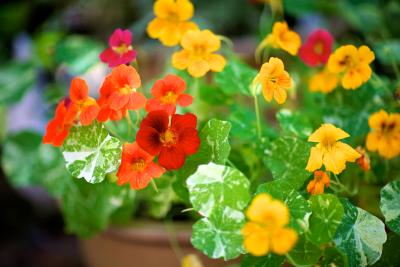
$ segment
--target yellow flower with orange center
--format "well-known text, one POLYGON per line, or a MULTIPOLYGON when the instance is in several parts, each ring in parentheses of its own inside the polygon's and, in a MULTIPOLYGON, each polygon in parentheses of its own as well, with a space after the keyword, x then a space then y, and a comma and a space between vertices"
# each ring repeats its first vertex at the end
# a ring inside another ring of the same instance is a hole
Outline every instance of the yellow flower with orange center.
POLYGON ((268 194, 263 193, 257 195, 253 200, 246 212, 246 215, 249 221, 243 227, 241 232, 244 237, 244 248, 250 253, 255 256, 262 256, 272 252, 282 255, 290 251, 297 241, 297 233, 292 229, 285 227, 289 222, 290 215, 288 209, 283 202, 271 198, 268 194))
POLYGON ((383 157, 389 159, 396 157, 400 154, 400 113, 396 113, 388 114, 385 110, 381 110, 371 115, 368 121, 369 125, 372 130, 368 135, 366 141, 366 146, 369 151, 376 151, 383 157))
POLYGON ((209 30, 196 30, 192 31, 188 31, 183 37, 181 41, 182 50, 174 53, 172 57, 172 63, 174 67, 180 70, 186 69, 191 76, 196 77, 200 77, 205 75, 209 71, 219 72, 222 71, 226 64, 225 58, 215 52, 219 50, 221 46, 221 41, 216 35, 209 30))
POLYGON ((326 170, 336 174, 341 173, 346 167, 346 162, 353 162, 361 156, 357 151, 350 146, 337 140, 349 137, 349 134, 331 124, 324 124, 308 137, 308 141, 318 143, 317 145, 311 148, 310 156, 305 170, 312 172, 319 169, 324 165, 326 170))
POLYGON ((337 74, 342 74, 341 83, 344 89, 355 89, 359 87, 370 79, 372 71, 369 65, 375 58, 374 53, 366 46, 362 46, 357 49, 354 45, 346 45, 338 48, 335 52, 331 54, 328 61, 327 66, 330 72, 337 74))
POLYGON ((270 102, 274 98, 279 105, 285 102, 287 97, 287 91, 292 85, 291 79, 288 73, 284 70, 284 66, 283 62, 279 58, 271 57, 268 62, 263 64, 259 72, 252 82, 254 86, 261 85, 262 89, 263 95, 266 101, 270 102))
POLYGON ((147 31, 150 37, 155 39, 159 39, 163 45, 168 46, 172 46, 177 45, 180 41, 182 37, 187 31, 192 30, 199 29, 195 23, 188 21, 193 17, 194 9, 193 4, 188 0, 157 0, 154 5, 154 13, 156 17, 148 24, 147 31))
POLYGON ((314 179, 310 181, 307 187, 307 192, 312 195, 320 194, 324 193, 324 187, 329 187, 330 183, 330 179, 328 175, 323 171, 319 170, 314 172, 314 179))
POLYGON ((333 91, 337 86, 339 81, 339 79, 338 75, 330 72, 326 69, 322 70, 322 71, 315 74, 310 78, 309 83, 309 87, 310 91, 315 92, 329 93, 333 91))

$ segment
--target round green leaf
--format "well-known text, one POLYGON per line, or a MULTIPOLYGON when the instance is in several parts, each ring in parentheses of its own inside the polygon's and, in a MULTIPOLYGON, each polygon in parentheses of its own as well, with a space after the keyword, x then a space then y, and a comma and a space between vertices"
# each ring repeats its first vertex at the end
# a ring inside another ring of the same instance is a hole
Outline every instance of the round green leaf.
POLYGON ((311 214, 311 209, 309 203, 305 200, 303 196, 301 195, 286 182, 282 180, 278 180, 266 183, 259 186, 257 190, 257 194, 261 193, 265 193, 270 194, 273 198, 278 199, 282 201, 288 206, 290 213, 290 218, 289 227, 293 228, 300 234, 306 230, 308 225, 308 221, 311 214))
POLYGON ((323 194, 310 197, 309 201, 311 206, 312 212, 309 221, 309 231, 306 233, 308 238, 314 243, 318 245, 332 241, 333 238, 344 214, 344 210, 342 205, 340 201, 335 195, 329 194, 323 194))
POLYGON ((210 163, 206 165, 200 165, 195 173, 187 179, 187 186, 189 190, 190 200, 194 209, 204 216, 209 216, 212 210, 216 207, 224 207, 242 211, 246 206, 250 198, 249 190, 250 184, 249 180, 238 170, 230 167, 210 163))
POLYGON ((268 255, 260 257, 253 256, 249 254, 246 254, 243 258, 241 262, 241 267, 281 267, 285 260, 285 256, 281 256, 271 253, 268 254, 268 255))
POLYGON ((350 267, 362 267, 373 264, 378 261, 382 253, 382 247, 387 238, 385 230, 384 223, 374 216, 366 211, 354 206, 347 200, 343 199, 342 202, 345 212, 341 223, 337 230, 334 240, 336 245, 343 253, 347 255, 350 267))
POLYGON ((396 180, 398 181, 393 181, 388 184, 382 188, 381 193, 381 203, 380 207, 383 214, 385 218, 386 223, 390 229, 400 235, 400 180, 396 180))
POLYGON ((83 178, 90 183, 98 183, 104 180, 106 174, 114 171, 119 167, 121 156, 121 144, 118 139, 110 136, 102 124, 94 123, 88 126, 76 126, 71 129, 69 135, 65 141, 62 149, 67 168, 71 175, 78 178, 83 178))
POLYGON ((312 128, 310 123, 307 117, 298 113, 295 113, 291 111, 286 109, 283 109, 278 112, 276 116, 278 121, 279 121, 280 126, 284 132, 294 134, 301 138, 307 138, 312 132, 312 128))
POLYGON ((301 235, 295 246, 287 255, 289 262, 296 266, 313 266, 319 259, 321 257, 322 251, 319 247, 307 240, 304 235, 301 235))

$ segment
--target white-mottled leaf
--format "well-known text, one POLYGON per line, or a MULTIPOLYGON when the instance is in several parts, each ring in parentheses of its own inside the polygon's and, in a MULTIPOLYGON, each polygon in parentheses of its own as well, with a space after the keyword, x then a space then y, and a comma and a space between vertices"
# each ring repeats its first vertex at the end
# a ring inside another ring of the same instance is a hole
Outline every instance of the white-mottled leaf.
POLYGON ((337 247, 345 254, 346 254, 349 262, 349 267, 362 267, 374 264, 381 257, 383 244, 385 243, 387 238, 384 223, 376 217, 364 210, 354 206, 347 200, 342 199, 341 201, 343 205, 345 213, 336 233, 334 240, 337 247))
POLYGON ((381 193, 381 202, 380 207, 383 214, 385 218, 386 223, 390 229, 400 235, 400 180, 396 180, 398 181, 393 181, 388 184, 382 188, 381 193))
POLYGON ((76 126, 71 128, 69 135, 65 141, 62 149, 67 168, 71 175, 78 178, 83 178, 90 183, 98 183, 102 181, 107 173, 113 172, 119 167, 121 156, 121 144, 118 139, 110 136, 102 124, 94 123, 88 126, 76 126))
POLYGON ((204 216, 209 216, 212 210, 217 206, 226 207, 237 210, 241 210, 245 208, 250 198, 249 190, 250 184, 249 180, 239 171, 233 168, 213 163, 210 163, 206 165, 200 165, 195 173, 187 179, 187 186, 189 190, 190 200, 194 209, 204 216))

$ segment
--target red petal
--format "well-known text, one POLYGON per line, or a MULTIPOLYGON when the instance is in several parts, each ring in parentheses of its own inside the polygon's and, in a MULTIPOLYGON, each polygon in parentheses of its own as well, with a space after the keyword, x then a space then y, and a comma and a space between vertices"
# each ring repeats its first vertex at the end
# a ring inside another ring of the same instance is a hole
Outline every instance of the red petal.
POLYGON ((86 83, 83 79, 78 78, 74 78, 71 82, 70 89, 70 99, 74 102, 82 101, 86 99, 88 96, 88 87, 86 83))
POLYGON ((118 57, 118 54, 110 48, 106 48, 99 56, 100 60, 105 63, 108 63, 109 65, 109 67, 114 67, 115 61, 118 57))
POLYGON ((157 99, 154 98, 147 100, 146 106, 145 108, 147 112, 155 111, 156 110, 160 110, 162 109, 161 104, 161 102, 157 99))
POLYGON ((118 182, 117 180, 118 185, 122 185, 128 182, 129 182, 130 178, 134 175, 134 173, 131 169, 131 168, 130 164, 125 164, 127 163, 122 162, 120 166, 116 175, 118 178, 118 182))
POLYGON ((159 98, 163 96, 164 94, 163 87, 164 89, 164 84, 163 80, 157 80, 154 84, 150 91, 150 92, 155 98, 159 98))
POLYGON ((169 120, 168 115, 165 111, 159 110, 155 111, 149 112, 147 116, 143 119, 141 123, 140 128, 145 127, 149 127, 154 128, 157 132, 161 133, 165 131, 168 127, 169 120))
POLYGON ((159 133, 156 129, 149 127, 142 127, 142 125, 136 135, 136 140, 139 146, 147 152, 152 155, 155 155, 159 153, 161 146, 161 144, 159 140, 159 133))
POLYGON ((148 173, 144 172, 140 173, 137 173, 131 180, 131 188, 134 189, 139 190, 144 188, 148 185, 152 178, 148 173))
POLYGON ((118 46, 122 43, 123 37, 123 33, 122 29, 118 28, 111 34, 111 35, 109 39, 109 45, 110 47, 114 47, 118 46))
POLYGON ((168 91, 172 91, 176 93, 175 94, 179 95, 183 93, 185 91, 186 87, 186 83, 183 79, 178 76, 170 74, 164 78, 164 83, 167 88, 166 89, 167 93, 168 91))
POLYGON ((200 145, 200 138, 199 138, 197 130, 194 128, 187 128, 180 132, 179 137, 179 144, 178 142, 179 147, 181 147, 186 155, 190 155, 195 153, 197 152, 200 145))
POLYGON ((127 108, 130 110, 137 110, 141 108, 145 107, 147 99, 146 98, 142 93, 134 92, 131 94, 130 95, 129 102, 127 108))
POLYGON ((196 128, 197 121, 197 117, 193 114, 192 113, 188 113, 183 115, 177 114, 172 115, 171 128, 173 128, 178 132, 179 132, 185 128, 196 128))
POLYGON ((191 104, 192 104, 193 98, 193 97, 187 94, 183 94, 178 97, 177 102, 180 106, 185 107, 191 104))
POLYGON ((185 161, 185 155, 184 151, 180 148, 176 146, 173 146, 169 147, 162 147, 158 159, 159 164, 168 170, 174 169, 178 169, 183 166, 183 165, 185 161))
POLYGON ((124 42, 126 45, 130 45, 132 42, 132 33, 128 30, 127 29, 122 31, 122 36, 121 40, 123 44, 124 42))
POLYGON ((152 162, 150 163, 149 164, 147 170, 146 170, 149 175, 155 178, 159 178, 160 177, 165 173, 165 169, 160 166, 157 164, 153 162, 152 162))
POLYGON ((135 60, 137 53, 135 50, 129 50, 129 51, 123 54, 120 58, 120 64, 128 64, 135 60))
POLYGON ((103 107, 99 112, 97 119, 99 122, 103 122, 107 121, 110 117, 111 116, 111 112, 112 112, 110 108, 106 107, 103 107))

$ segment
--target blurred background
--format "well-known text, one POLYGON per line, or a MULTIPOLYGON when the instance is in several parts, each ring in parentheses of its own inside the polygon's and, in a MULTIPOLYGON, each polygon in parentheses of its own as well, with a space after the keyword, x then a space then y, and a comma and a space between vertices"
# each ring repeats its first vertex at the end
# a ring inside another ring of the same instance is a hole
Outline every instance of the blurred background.
MULTIPOLYGON (((133 47, 137 50, 140 73, 145 82, 154 79, 168 62, 169 49, 162 47, 158 41, 149 39, 145 31, 147 24, 153 17, 151 0, 122 0, 118 1, 102 0, 1 0, 0 7, 0 136, 2 153, 5 142, 12 147, 8 137, 19 138, 23 133, 25 142, 23 151, 15 149, 12 156, 21 161, 10 163, 8 158, 3 157, 3 165, 13 166, 0 170, 0 205, 2 212, 0 222, 0 266, 79 267, 84 265, 77 240, 74 236, 65 234, 63 218, 60 214, 56 200, 40 187, 30 185, 28 177, 35 176, 39 179, 41 174, 33 171, 36 160, 29 155, 35 150, 55 105, 68 91, 70 79, 77 75, 84 77, 89 83, 89 87, 97 89, 108 70, 107 66, 99 62, 98 55, 106 47, 109 36, 115 28, 129 28, 133 33, 133 47), (15 174, 18 170, 17 178, 7 179, 15 174)), ((368 44, 375 52, 378 59, 375 63, 375 71, 384 73, 389 77, 394 77, 392 61, 400 62, 400 28, 397 23, 400 16, 400 0, 370 0, 366 1, 352 0, 322 1, 312 0, 283 0, 283 8, 286 20, 303 38, 316 27, 328 28, 341 43, 368 44)), ((272 19, 268 0, 195 0, 195 21, 202 28, 208 28, 221 35, 227 36, 233 40, 235 49, 249 64, 253 64, 254 50, 258 43, 270 30, 272 19)), ((270 0, 272 4, 280 1, 270 0)))

